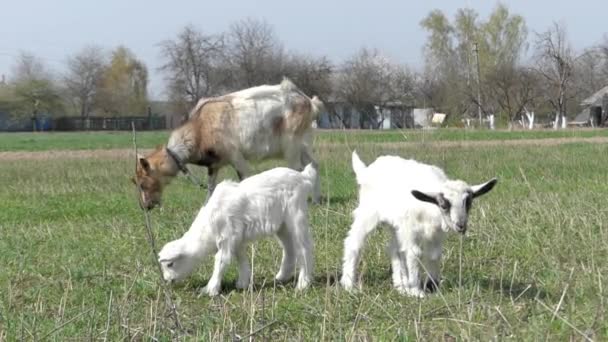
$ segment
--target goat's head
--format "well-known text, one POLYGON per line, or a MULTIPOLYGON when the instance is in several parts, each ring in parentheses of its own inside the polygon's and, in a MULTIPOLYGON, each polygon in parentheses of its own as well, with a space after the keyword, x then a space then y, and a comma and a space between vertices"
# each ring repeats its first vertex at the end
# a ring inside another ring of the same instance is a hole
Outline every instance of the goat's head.
POLYGON ((443 186, 441 192, 423 192, 415 190, 411 192, 416 199, 436 205, 440 211, 446 228, 464 234, 467 228, 468 216, 474 199, 490 191, 497 184, 497 179, 494 178, 486 182, 478 185, 470 186, 466 183, 462 181, 447 181, 443 186))
POLYGON ((172 162, 167 162, 167 154, 164 147, 157 147, 155 151, 146 157, 138 156, 136 172, 136 176, 132 179, 133 183, 141 187, 140 198, 140 205, 148 211, 161 204, 161 198, 164 187, 170 180, 170 173, 178 173, 168 169, 174 167, 172 162))
POLYGON ((187 253, 187 244, 188 242, 182 239, 178 239, 168 243, 163 247, 159 253, 158 258, 161 267, 164 280, 170 283, 178 282, 190 275, 198 263, 198 259, 187 253))

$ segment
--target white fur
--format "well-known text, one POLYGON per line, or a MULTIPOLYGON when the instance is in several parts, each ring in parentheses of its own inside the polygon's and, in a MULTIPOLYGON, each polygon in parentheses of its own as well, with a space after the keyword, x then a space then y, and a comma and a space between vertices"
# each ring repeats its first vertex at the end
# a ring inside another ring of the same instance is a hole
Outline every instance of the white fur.
POLYGON ((478 186, 469 186, 465 182, 449 180, 443 171, 437 167, 394 156, 386 156, 380 157, 367 167, 359 158, 355 151, 351 158, 359 189, 359 205, 353 213, 354 221, 344 243, 343 271, 341 281, 342 286, 348 290, 353 289, 355 282, 355 270, 360 251, 368 234, 375 229, 378 223, 383 222, 390 224, 392 237, 389 248, 391 261, 393 284, 400 293, 420 297, 425 295, 425 287, 438 287, 440 279, 440 262, 445 231, 454 230, 462 233, 466 230, 468 215, 466 201, 469 196, 469 208, 473 198, 488 192, 496 182, 495 178, 478 186), (441 210, 439 205, 420 200, 412 194, 414 189, 432 197, 446 199, 452 204, 449 210, 441 210))
MULTIPOLYGON (((286 131, 278 135, 276 131, 277 121, 284 120, 291 111, 290 102, 297 97, 311 103, 311 118, 314 120, 323 106, 322 102, 315 96, 311 99, 304 94, 286 77, 279 85, 263 85, 242 90, 221 97, 229 100, 235 114, 235 120, 239 126, 223 132, 221 138, 225 140, 224 145, 231 147, 230 156, 222 164, 231 164, 244 179, 251 174, 248 160, 260 160, 270 158, 283 158, 288 161, 289 167, 295 170, 301 170, 306 165, 310 163, 317 167, 312 151, 312 125, 297 133, 286 131)), ((190 160, 195 151, 194 141, 178 129, 172 133, 167 146, 178 154, 181 159, 186 161, 190 160)), ((312 198, 315 203, 320 202, 320 181, 317 176, 314 183, 312 198)), ((191 115, 206 103, 214 100, 214 98, 206 98, 200 100, 192 111, 191 115)), ((209 196, 213 192, 216 180, 216 173, 209 180, 209 196)))
POLYGON ((279 281, 286 281, 292 276, 296 263, 296 256, 300 265, 300 271, 296 289, 305 289, 313 279, 313 242, 309 231, 307 199, 317 173, 310 163, 301 173, 287 168, 275 168, 246 179, 239 183, 225 181, 219 184, 207 204, 199 212, 188 232, 180 239, 167 243, 159 253, 164 279, 170 282, 182 280, 190 274, 206 255, 215 253, 214 271, 204 291, 211 296, 219 294, 221 287, 221 277, 232 259, 236 257, 239 267, 239 275, 236 288, 248 288, 251 271, 247 256, 246 246, 248 242, 270 235, 276 235, 283 248, 283 256, 280 269, 275 278, 279 281))

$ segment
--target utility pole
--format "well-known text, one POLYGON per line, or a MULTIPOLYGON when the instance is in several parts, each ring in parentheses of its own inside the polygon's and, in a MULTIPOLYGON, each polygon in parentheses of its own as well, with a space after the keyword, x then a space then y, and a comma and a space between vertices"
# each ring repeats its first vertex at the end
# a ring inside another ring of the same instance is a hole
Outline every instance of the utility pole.
POLYGON ((476 41, 474 44, 474 50, 476 59, 477 71, 477 96, 478 112, 480 128, 482 125, 482 112, 481 95, 480 74, 479 55, 478 44, 476 41))

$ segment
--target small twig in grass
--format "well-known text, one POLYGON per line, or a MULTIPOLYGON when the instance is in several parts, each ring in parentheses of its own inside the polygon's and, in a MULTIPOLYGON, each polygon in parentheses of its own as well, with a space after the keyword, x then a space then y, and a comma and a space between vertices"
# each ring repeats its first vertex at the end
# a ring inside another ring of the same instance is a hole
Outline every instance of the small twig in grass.
POLYGON ((108 309, 106 327, 104 337, 104 341, 107 341, 107 333, 108 335, 110 325, 111 317, 112 300, 113 294, 112 289, 110 292, 110 296, 108 305, 108 309))
POLYGON ((532 286, 531 284, 528 284, 526 288, 513 300, 513 304, 515 302, 525 294, 532 286))
POLYGON ((89 334, 89 339, 87 340, 92 341, 93 339, 93 327, 95 312, 95 307, 93 307, 93 311, 89 318, 89 331, 88 336, 89 334))
POLYGON ((249 334, 241 337, 240 338, 238 337, 234 340, 239 341, 241 341, 246 339, 252 337, 263 330, 278 322, 276 319, 268 323, 253 331, 249 334))
MULTIPOLYGON (((423 317, 427 318, 436 313, 442 310, 447 309, 450 314, 452 314, 452 313, 448 304, 446 303, 445 305, 438 307, 428 311, 421 315, 421 317, 423 317)), ((462 303, 462 305, 467 305, 471 303, 471 301, 467 301, 467 302, 462 303)))
MULTIPOLYGON (((555 316, 561 320, 576 332, 582 336, 585 340, 590 341, 594 341, 590 338, 584 333, 572 324, 562 317, 556 313, 555 316)), ((546 309, 551 312, 553 312, 553 310, 539 299, 535 298, 536 301, 542 306, 546 309)))
POLYGON ((61 329, 65 326, 79 318, 84 315, 92 311, 94 309, 92 308, 91 308, 75 316, 69 320, 63 323, 52 330, 40 338, 40 340, 43 340, 61 329))
POLYGON ((462 281, 462 263, 463 239, 464 239, 463 235, 461 235, 459 241, 459 272, 458 293, 458 299, 459 307, 461 307, 462 306, 461 301, 462 281))
MULTIPOLYGON (((143 191, 139 182, 136 182, 136 188, 138 192, 138 201, 140 201, 140 207, 144 215, 147 237, 151 251, 153 260, 157 267, 158 273, 160 278, 159 281, 160 286, 163 290, 165 299, 165 303, 169 310, 174 322, 175 328, 178 333, 183 330, 179 317, 176 306, 173 301, 171 295, 170 290, 164 281, 161 265, 157 259, 157 251, 154 237, 151 226, 151 222, 149 213, 143 206, 141 195, 143 191)), ((132 122, 133 143, 135 155, 135 172, 137 171, 138 159, 137 143, 136 139, 135 124, 132 122)))
POLYGON ((32 339, 36 339, 35 338, 31 331, 26 327, 25 328, 24 322, 25 324, 24 319, 22 314, 21 319, 21 336, 20 340, 23 341, 24 339, 24 332, 27 332, 32 339))
POLYGON ((438 321, 442 320, 446 321, 450 321, 458 323, 463 323, 463 324, 479 326, 484 327, 488 327, 488 325, 474 322, 469 321, 465 320, 458 319, 446 317, 439 317, 431 319, 434 321, 438 321))
POLYGON ((399 324, 400 322, 384 308, 381 304, 377 303, 377 299, 378 299, 380 295, 377 295, 371 302, 375 305, 382 311, 387 315, 387 317, 391 319, 395 324, 399 324))
POLYGON ((556 316, 562 305, 564 298, 569 287, 569 284, 573 274, 574 270, 574 268, 572 268, 569 277, 568 281, 565 286, 559 301, 558 304, 555 309, 552 317, 551 322, 553 322, 556 316))
POLYGON ((499 307, 500 306, 495 306, 495 309, 503 320, 509 327, 509 328, 512 332, 513 329, 512 326, 500 310, 499 307))

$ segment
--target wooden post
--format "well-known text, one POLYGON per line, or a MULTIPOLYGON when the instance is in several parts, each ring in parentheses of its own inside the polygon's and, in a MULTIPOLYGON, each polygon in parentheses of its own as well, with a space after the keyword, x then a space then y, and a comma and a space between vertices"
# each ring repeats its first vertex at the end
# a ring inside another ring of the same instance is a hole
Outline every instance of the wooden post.
POLYGON ((477 94, 478 110, 479 122, 480 128, 482 125, 482 113, 481 94, 481 90, 480 77, 481 79, 480 71, 478 43, 476 41, 474 44, 474 50, 476 58, 477 70, 477 94))
POLYGON ((147 107, 148 121, 148 130, 152 130, 153 129, 152 120, 152 113, 151 106, 149 106, 147 107))

